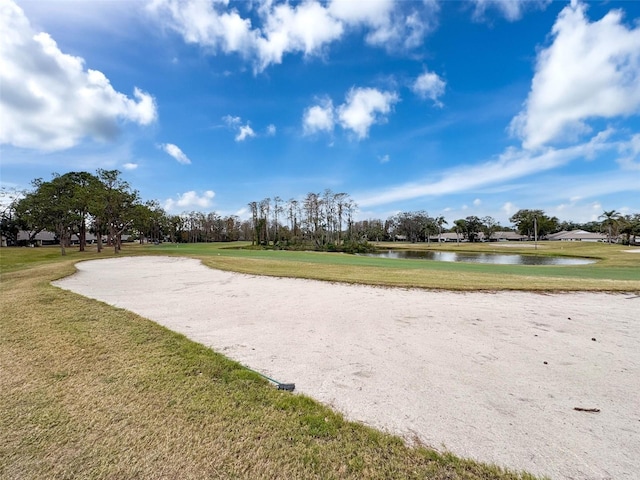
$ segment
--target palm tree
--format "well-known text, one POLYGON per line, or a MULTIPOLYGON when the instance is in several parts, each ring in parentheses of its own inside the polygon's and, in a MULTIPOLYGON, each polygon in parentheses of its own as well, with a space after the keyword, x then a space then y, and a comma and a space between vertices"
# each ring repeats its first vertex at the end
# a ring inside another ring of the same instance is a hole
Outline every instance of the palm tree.
POLYGON ((441 243, 442 226, 445 224, 449 225, 448 224, 448 223, 443 216, 440 216, 435 219, 435 222, 438 227, 438 243, 441 243))
POLYGON ((620 218, 621 218, 621 214, 614 210, 609 211, 605 211, 597 218, 605 218, 602 222, 602 227, 607 227, 608 235, 608 243, 611 244, 612 234, 612 228, 617 225, 620 218))
POLYGON ((465 231, 466 227, 466 220, 462 219, 459 219, 454 221, 456 236, 458 245, 460 241, 460 236, 459 238, 460 233, 465 231))

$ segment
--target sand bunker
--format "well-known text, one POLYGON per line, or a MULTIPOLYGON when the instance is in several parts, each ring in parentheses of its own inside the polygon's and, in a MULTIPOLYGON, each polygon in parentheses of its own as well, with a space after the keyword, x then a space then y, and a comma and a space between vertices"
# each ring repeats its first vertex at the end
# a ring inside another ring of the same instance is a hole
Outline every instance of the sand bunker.
POLYGON ((297 389, 342 412, 347 417, 459 455, 556 478, 575 479, 636 479, 640 468, 640 297, 629 294, 570 293, 549 295, 519 292, 467 293, 381 288, 237 274, 205 268, 198 260, 166 257, 136 257, 89 261, 78 264, 78 273, 54 284, 135 312, 283 382, 295 382, 297 389), (600 410, 595 413, 574 408, 600 410))

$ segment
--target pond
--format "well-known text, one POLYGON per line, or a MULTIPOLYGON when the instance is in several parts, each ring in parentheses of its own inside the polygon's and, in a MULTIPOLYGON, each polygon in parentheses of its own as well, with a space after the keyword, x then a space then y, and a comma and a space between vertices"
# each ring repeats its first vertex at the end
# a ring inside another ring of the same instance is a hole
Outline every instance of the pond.
POLYGON ((364 254, 368 256, 383 258, 406 259, 417 259, 447 262, 462 262, 492 264, 515 265, 583 265, 595 263, 595 260, 581 258, 561 257, 556 257, 532 255, 489 253, 456 252, 444 251, 428 251, 390 250, 383 252, 364 254))

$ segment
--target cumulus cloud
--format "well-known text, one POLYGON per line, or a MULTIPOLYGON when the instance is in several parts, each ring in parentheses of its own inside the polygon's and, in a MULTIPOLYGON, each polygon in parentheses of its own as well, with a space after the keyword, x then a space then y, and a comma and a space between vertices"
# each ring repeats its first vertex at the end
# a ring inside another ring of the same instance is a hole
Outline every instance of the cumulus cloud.
MULTIPOLYGON (((236 135, 234 138, 236 142, 240 142, 244 141, 248 138, 255 137, 256 133, 249 124, 250 123, 243 124, 241 117, 229 115, 225 115, 222 119, 228 126, 236 131, 236 135)), ((275 134, 275 126, 271 125, 267 128, 267 134, 271 131, 270 127, 273 127, 273 134, 275 134)))
POLYGON ((394 92, 385 92, 372 88, 352 88, 347 94, 345 103, 339 106, 337 110, 338 120, 343 128, 353 131, 359 140, 367 137, 371 126, 375 123, 382 123, 386 121, 386 116, 391 110, 394 104, 399 101, 398 95, 394 92))
POLYGON ((194 43, 211 49, 215 52, 219 50, 225 53, 238 53, 247 57, 252 47, 255 43, 257 33, 252 30, 251 20, 241 17, 237 10, 220 11, 220 7, 227 7, 226 2, 203 0, 152 0, 147 7, 150 12, 162 19, 165 24, 179 33, 187 43, 194 43))
POLYGON ((437 1, 409 2, 399 2, 392 0, 368 0, 364 2, 355 2, 351 0, 333 0, 327 4, 316 0, 309 0, 292 5, 288 2, 273 0, 243 4, 244 8, 250 11, 244 16, 226 0, 152 0, 147 9, 165 25, 179 33, 186 42, 198 44, 212 53, 237 54, 253 63, 255 71, 260 72, 271 65, 281 63, 285 54, 322 55, 330 44, 341 39, 348 29, 364 29, 366 43, 390 49, 398 48, 411 49, 422 44, 423 37, 435 28, 438 9, 437 1))
POLYGON ((379 157, 379 162, 382 164, 387 163, 390 161, 390 157, 389 154, 382 155, 384 156, 379 157))
POLYGON ((163 207, 167 212, 175 212, 193 209, 204 209, 212 207, 212 201, 215 195, 214 191, 208 190, 199 195, 197 192, 192 190, 178 195, 176 199, 170 198, 165 200, 163 207))
POLYGON ((369 0, 365 2, 355 2, 351 0, 332 0, 328 7, 330 14, 351 27, 359 27, 368 29, 364 40, 369 44, 383 47, 390 51, 401 48, 412 49, 422 44, 424 37, 436 27, 437 23, 438 3, 434 1, 414 2, 396 2, 392 0, 369 0))
POLYGON ((332 17, 326 8, 317 2, 309 1, 293 7, 287 3, 274 6, 267 13, 262 33, 256 40, 259 61, 257 70, 262 70, 271 64, 282 64, 282 54, 300 52, 307 56, 319 53, 324 46, 341 37, 344 30, 342 23, 332 17))
POLYGON ((391 111, 394 104, 399 101, 399 96, 394 92, 383 91, 373 88, 352 87, 346 95, 345 102, 336 108, 330 98, 322 99, 319 103, 306 109, 303 115, 303 128, 305 135, 321 132, 332 132, 337 121, 342 128, 354 132, 358 141, 368 137, 369 130, 373 124, 387 122, 387 116, 391 111))
POLYGON ((544 10, 551 2, 551 0, 473 0, 475 7, 473 15, 475 20, 484 20, 486 17, 486 12, 494 8, 498 10, 508 21, 515 21, 519 20, 527 9, 537 9, 544 10))
POLYGON ((446 83, 435 73, 426 71, 418 77, 412 85, 412 90, 419 96, 424 99, 430 99, 438 106, 442 106, 442 102, 438 99, 445 93, 446 83))
POLYGON ((332 132, 334 127, 334 107, 332 101, 329 99, 320 100, 320 104, 307 108, 303 115, 303 129, 305 134, 313 134, 319 132, 332 132))
POLYGON ((275 136, 277 130, 275 125, 273 124, 271 124, 267 126, 266 132, 267 136, 275 136))
POLYGON ((102 72, 86 68, 82 58, 63 53, 48 33, 34 31, 21 8, 10 0, 2 3, 0 18, 0 80, 2 91, 0 98, 0 116, 3 120, 3 126, 0 130, 0 143, 10 144, 19 147, 53 151, 73 147, 88 137, 102 141, 112 140, 119 134, 123 120, 146 126, 156 120, 157 114, 156 104, 152 96, 134 87, 133 98, 116 91, 102 72))
POLYGON ((177 161, 182 164, 191 164, 191 160, 183 152, 179 147, 174 144, 168 143, 164 144, 160 144, 160 148, 177 161))
POLYGON ((239 127, 239 131, 235 137, 235 141, 238 142, 244 141, 248 138, 255 137, 256 135, 253 129, 247 124, 248 125, 243 125, 239 127))
POLYGON ((134 170, 138 168, 138 164, 128 162, 130 163, 127 163, 123 164, 123 169, 128 170, 134 170))
POLYGON ((511 132, 522 139, 524 148, 533 149, 555 142, 579 139, 583 135, 591 131, 588 121, 597 118, 610 118, 640 114, 640 24, 630 29, 622 23, 624 13, 620 10, 612 10, 598 21, 590 22, 586 15, 587 6, 575 0, 561 11, 552 29, 552 43, 538 53, 531 89, 523 109, 512 121, 510 127, 511 132))

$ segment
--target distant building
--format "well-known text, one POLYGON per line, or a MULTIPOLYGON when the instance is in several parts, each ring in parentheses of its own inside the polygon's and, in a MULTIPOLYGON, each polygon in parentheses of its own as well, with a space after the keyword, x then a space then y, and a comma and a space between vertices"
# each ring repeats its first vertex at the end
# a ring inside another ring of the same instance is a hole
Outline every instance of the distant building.
POLYGON ((491 236, 489 241, 525 241, 529 238, 525 235, 522 235, 516 232, 510 231, 495 231, 491 236))
POLYGON ((30 236, 31 232, 22 230, 18 232, 17 239, 17 246, 24 246, 33 245, 37 246, 54 245, 58 243, 55 233, 47 231, 42 231, 37 233, 32 241, 30 243, 30 236))
MULTIPOLYGON (((594 242, 607 242, 608 238, 606 234, 590 232, 582 230, 574 230, 570 231, 563 231, 547 235, 547 239, 551 241, 571 241, 594 242)), ((612 237, 612 241, 617 241, 616 237, 612 237)))

